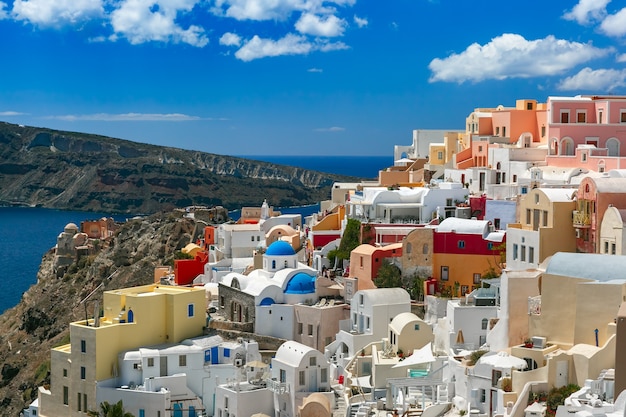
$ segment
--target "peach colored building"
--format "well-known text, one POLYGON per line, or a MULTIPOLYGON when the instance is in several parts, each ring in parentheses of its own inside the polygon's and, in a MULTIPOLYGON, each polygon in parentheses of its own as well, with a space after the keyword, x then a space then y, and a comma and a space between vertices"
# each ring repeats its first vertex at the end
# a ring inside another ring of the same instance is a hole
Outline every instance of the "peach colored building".
POLYGON ((410 275, 414 273, 426 277, 432 276, 433 268, 433 251, 434 245, 433 240, 434 228, 429 226, 416 228, 409 232, 402 241, 403 245, 401 260, 402 270, 405 275, 410 275))
POLYGON ((425 159, 418 159, 416 160, 410 160, 379 171, 378 182, 380 186, 387 186, 387 187, 396 185, 403 186, 423 186, 424 164, 428 161, 425 159))
POLYGON ((402 242, 381 247, 365 244, 360 245, 351 252, 350 259, 350 268, 349 277, 358 279, 358 289, 361 290, 378 288, 374 285, 373 281, 377 276, 379 268, 382 264, 383 259, 402 256, 402 242))
POLYGON ((578 252, 593 253, 597 253, 601 251, 599 245, 600 241, 598 236, 604 215, 608 207, 611 205, 618 208, 626 208, 626 178, 613 178, 606 176, 601 177, 587 177, 582 180, 579 186, 576 197, 576 207, 573 213, 573 222, 576 233, 576 246, 578 252))
POLYGON ((296 230, 290 226, 286 225, 276 225, 271 228, 266 235, 266 248, 276 241, 281 240, 288 242, 292 247, 297 249, 301 247, 300 233, 296 230))
POLYGON ((117 229, 117 226, 113 218, 108 218, 104 217, 98 220, 87 220, 81 222, 81 231, 87 234, 88 237, 92 239, 105 239, 110 237, 114 234, 117 229))

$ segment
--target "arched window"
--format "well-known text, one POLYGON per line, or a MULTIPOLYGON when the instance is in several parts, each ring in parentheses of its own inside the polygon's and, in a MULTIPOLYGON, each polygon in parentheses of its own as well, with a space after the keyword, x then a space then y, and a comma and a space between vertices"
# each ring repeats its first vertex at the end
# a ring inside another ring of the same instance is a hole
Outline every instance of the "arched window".
POLYGON ((127 316, 128 320, 128 323, 133 323, 134 321, 134 312, 131 310, 133 309, 129 309, 127 316))
POLYGON ((482 327, 481 325, 482 330, 486 330, 488 325, 488 320, 489 319, 485 318, 483 319, 482 320, 482 327))
POLYGON ((574 154, 574 141, 570 138, 565 138, 561 140, 560 147, 560 155, 573 156, 574 154))
POLYGON ((412 245, 409 241, 406 246, 406 250, 407 254, 410 254, 412 250, 412 245))
POLYGON ((424 243, 423 246, 423 254, 428 254, 429 250, 428 244, 426 243, 424 243))
POLYGON ((272 268, 273 270, 276 269, 276 261, 274 260, 272 260, 272 268))
POLYGON ((615 138, 609 138, 606 143, 606 147, 608 151, 608 156, 619 156, 620 148, 620 142, 615 138))

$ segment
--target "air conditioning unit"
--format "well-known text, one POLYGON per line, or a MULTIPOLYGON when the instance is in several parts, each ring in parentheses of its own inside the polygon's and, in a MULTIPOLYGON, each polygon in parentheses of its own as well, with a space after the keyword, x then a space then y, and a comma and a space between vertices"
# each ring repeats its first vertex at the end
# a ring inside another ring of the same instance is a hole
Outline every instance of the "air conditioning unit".
POLYGON ((237 367, 239 367, 243 366, 243 359, 241 358, 236 358, 234 361, 234 365, 237 367))
POLYGON ((538 349, 543 349, 546 347, 547 341, 546 337, 544 337, 534 336, 533 338, 532 336, 533 347, 540 348, 538 349))

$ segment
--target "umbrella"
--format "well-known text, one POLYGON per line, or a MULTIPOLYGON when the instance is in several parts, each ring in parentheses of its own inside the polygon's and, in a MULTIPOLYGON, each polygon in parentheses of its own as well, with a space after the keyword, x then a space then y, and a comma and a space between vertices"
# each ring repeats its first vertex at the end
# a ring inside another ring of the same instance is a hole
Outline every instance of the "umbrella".
POLYGON ((463 332, 460 328, 457 334, 456 340, 456 344, 463 344, 465 343, 464 338, 463 332))
POLYGON ((429 341, 429 343, 420 349, 415 349, 412 355, 394 365, 392 368, 406 367, 408 366, 428 363, 436 361, 432 353, 432 345, 429 341))
POLYGON ((246 367, 255 368, 264 368, 268 366, 267 364, 261 361, 252 361, 246 363, 246 367))
POLYGON ((495 368, 504 369, 509 369, 513 368, 520 369, 524 369, 528 366, 525 360, 511 355, 504 351, 501 351, 496 354, 487 356, 483 356, 479 359, 479 363, 490 365, 495 368))

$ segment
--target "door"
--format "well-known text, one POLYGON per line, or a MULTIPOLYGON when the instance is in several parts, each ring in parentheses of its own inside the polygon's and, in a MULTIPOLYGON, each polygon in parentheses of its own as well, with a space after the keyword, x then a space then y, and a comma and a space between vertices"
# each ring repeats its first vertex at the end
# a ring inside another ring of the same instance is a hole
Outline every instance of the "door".
POLYGON ((311 392, 317 392, 318 388, 317 372, 317 368, 310 368, 309 371, 309 384, 308 391, 311 392))
POLYGON ((448 273, 449 275, 449 270, 448 266, 442 266, 441 269, 441 280, 444 281, 448 281, 449 278, 448 273))
POLYGON ((160 356, 160 376, 166 376, 168 375, 167 366, 167 358, 166 356, 162 356, 161 358, 160 356))
POLYGON ((484 191, 485 187, 485 174, 484 172, 480 172, 479 177, 479 191, 484 191))
POLYGON ((556 365, 556 377, 555 384, 556 388, 564 386, 568 384, 568 361, 558 361, 556 365))

